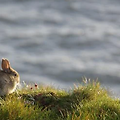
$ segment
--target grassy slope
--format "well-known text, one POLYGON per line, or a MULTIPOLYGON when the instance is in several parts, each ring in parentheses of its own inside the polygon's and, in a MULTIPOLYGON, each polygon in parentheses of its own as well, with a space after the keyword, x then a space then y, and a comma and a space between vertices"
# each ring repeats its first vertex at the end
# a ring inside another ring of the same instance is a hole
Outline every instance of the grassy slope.
POLYGON ((0 99, 0 120, 8 120, 6 119, 13 120, 120 120, 120 101, 118 100, 113 99, 107 94, 106 90, 102 89, 98 83, 92 82, 94 83, 90 83, 83 85, 85 86, 80 86, 68 92, 67 92, 63 90, 59 90, 49 87, 33 87, 33 89, 29 88, 31 87, 26 87, 17 93, 12 94, 0 99))

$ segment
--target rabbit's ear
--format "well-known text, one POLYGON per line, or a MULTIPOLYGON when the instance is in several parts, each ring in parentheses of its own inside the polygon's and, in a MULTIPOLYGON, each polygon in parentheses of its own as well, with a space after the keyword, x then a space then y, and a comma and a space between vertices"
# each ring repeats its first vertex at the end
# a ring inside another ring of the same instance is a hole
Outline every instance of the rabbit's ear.
POLYGON ((10 67, 10 64, 8 60, 3 58, 2 61, 1 66, 4 71, 8 71, 10 67))

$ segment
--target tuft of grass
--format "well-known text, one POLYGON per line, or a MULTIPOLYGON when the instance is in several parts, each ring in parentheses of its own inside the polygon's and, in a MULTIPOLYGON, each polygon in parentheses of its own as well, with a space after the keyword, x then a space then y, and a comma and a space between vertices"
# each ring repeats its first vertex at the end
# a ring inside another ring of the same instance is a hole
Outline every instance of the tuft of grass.
POLYGON ((92 81, 94 82, 89 82, 83 85, 78 85, 80 86, 76 87, 69 91, 61 90, 56 89, 48 86, 47 87, 43 86, 39 86, 36 84, 32 86, 24 87, 23 89, 16 92, 10 95, 6 96, 0 98, 0 120, 114 120, 119 120, 120 118, 120 103, 119 99, 114 99, 109 96, 107 91, 105 89, 101 88, 99 83, 92 81))

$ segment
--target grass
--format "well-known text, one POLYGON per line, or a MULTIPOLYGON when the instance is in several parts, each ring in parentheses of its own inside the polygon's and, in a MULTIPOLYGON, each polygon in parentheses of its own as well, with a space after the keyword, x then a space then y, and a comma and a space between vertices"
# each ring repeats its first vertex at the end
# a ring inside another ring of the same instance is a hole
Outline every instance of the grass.
POLYGON ((2 97, 0 100, 0 120, 120 120, 120 102, 118 99, 114 99, 110 97, 105 89, 101 88, 99 83, 97 82, 90 82, 83 85, 80 85, 72 90, 68 91, 68 92, 64 90, 59 90, 51 87, 39 86, 36 85, 31 87, 30 86, 26 87, 25 87, 21 90, 14 93, 10 95, 2 97))

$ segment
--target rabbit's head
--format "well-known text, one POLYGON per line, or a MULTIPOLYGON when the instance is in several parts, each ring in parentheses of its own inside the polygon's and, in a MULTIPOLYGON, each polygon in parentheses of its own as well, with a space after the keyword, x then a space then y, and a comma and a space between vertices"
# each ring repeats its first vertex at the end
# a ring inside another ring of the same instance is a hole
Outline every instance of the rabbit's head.
POLYGON ((1 65, 2 69, 2 71, 8 75, 11 80, 15 82, 15 84, 19 84, 20 80, 20 77, 17 71, 16 71, 10 66, 10 62, 6 59, 3 58, 2 61, 1 65))

